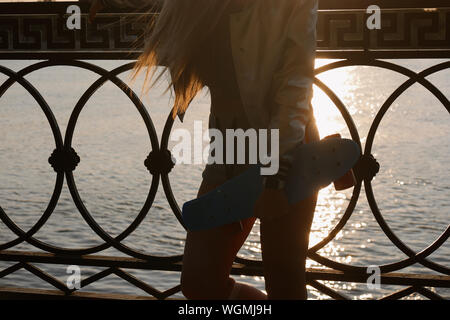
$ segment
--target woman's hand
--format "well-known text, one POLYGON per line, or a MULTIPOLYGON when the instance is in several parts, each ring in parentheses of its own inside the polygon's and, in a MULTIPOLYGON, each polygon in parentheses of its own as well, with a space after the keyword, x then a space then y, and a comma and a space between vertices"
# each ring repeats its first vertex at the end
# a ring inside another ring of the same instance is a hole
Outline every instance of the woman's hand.
POLYGON ((280 217, 290 212, 291 208, 284 190, 281 190, 265 188, 262 193, 260 197, 257 201, 255 205, 255 216, 262 220, 269 221, 275 218, 280 217))
POLYGON ((104 8, 103 4, 101 0, 93 0, 90 7, 89 14, 89 21, 91 24, 94 20, 97 13, 104 8))

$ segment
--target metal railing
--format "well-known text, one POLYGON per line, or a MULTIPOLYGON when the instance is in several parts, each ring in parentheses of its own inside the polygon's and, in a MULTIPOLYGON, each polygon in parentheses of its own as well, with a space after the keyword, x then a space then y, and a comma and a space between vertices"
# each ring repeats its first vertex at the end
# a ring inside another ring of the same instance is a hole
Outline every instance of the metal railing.
MULTIPOLYGON (((62 3, 0 3, 0 59, 13 60, 21 59, 42 60, 16 72, 2 65, 0 71, 8 78, 0 86, 0 99, 13 84, 18 83, 35 99, 46 116, 54 137, 55 149, 48 161, 56 172, 56 181, 53 193, 46 209, 35 224, 27 230, 20 229, 0 206, 0 220, 17 236, 14 240, 0 244, 0 261, 15 261, 12 266, 0 271, 0 279, 22 269, 27 270, 53 286, 55 290, 0 288, 0 298, 49 296, 67 298, 125 298, 119 295, 89 294, 75 290, 38 268, 35 264, 56 264, 105 267, 103 271, 82 280, 82 288, 109 275, 114 274, 158 299, 165 299, 181 291, 179 285, 162 292, 124 270, 129 269, 181 271, 182 255, 161 257, 132 249, 122 243, 143 221, 153 204, 160 182, 174 215, 182 223, 179 206, 172 192, 169 178, 171 169, 168 144, 173 121, 169 115, 160 142, 151 119, 140 99, 118 76, 132 69, 133 63, 127 63, 110 71, 79 59, 123 60, 136 58, 140 51, 140 36, 149 13, 131 13, 124 11, 113 11, 101 14, 93 24, 88 24, 86 14, 82 15, 82 28, 78 30, 66 30, 66 7, 75 2, 62 3), (151 186, 144 205, 132 223, 116 237, 111 236, 97 223, 80 198, 73 175, 80 158, 72 147, 72 137, 81 111, 96 90, 109 81, 124 91, 138 110, 148 131, 152 149, 145 163, 151 174, 151 186), (52 110, 35 86, 26 79, 26 75, 53 66, 70 66, 88 70, 101 76, 83 93, 72 111, 64 139, 52 110), (33 237, 52 215, 62 191, 65 178, 72 198, 82 217, 103 243, 92 247, 72 249, 50 245, 33 237), (27 243, 45 252, 27 252, 14 250, 21 243, 27 243), (109 248, 115 248, 127 257, 108 257, 100 254, 109 248), (138 21, 134 19, 137 15, 145 17, 138 21)), ((406 76, 407 80, 392 93, 379 109, 370 128, 363 154, 370 156, 376 131, 385 114, 400 95, 417 82, 434 95, 450 114, 450 103, 447 97, 426 78, 435 73, 450 68, 450 61, 445 61, 419 72, 380 59, 413 58, 450 58, 450 8, 445 0, 409 1, 321 1, 318 25, 318 58, 341 59, 316 69, 316 75, 331 70, 348 66, 369 66, 387 69, 406 76), (365 28, 366 8, 374 3, 383 9, 383 27, 379 31, 365 28)), ((450 268, 432 261, 427 258, 446 243, 450 235, 450 226, 432 243, 418 253, 402 242, 389 226, 378 208, 371 182, 371 177, 367 176, 363 182, 367 199, 376 221, 395 247, 403 252, 405 259, 380 266, 382 284, 399 285, 401 289, 383 298, 388 299, 402 298, 416 292, 429 299, 442 299, 432 288, 450 288, 450 268), (404 269, 413 265, 421 265, 430 272, 424 274, 404 273, 404 269)), ((363 183, 358 183, 354 188, 349 204, 341 219, 325 238, 309 249, 308 256, 325 268, 307 269, 308 284, 334 299, 350 298, 323 284, 321 280, 365 283, 367 279, 367 267, 339 263, 316 253, 335 238, 350 218, 360 195, 363 183)), ((340 111, 349 129, 352 139, 362 147, 358 131, 345 105, 327 85, 316 77, 315 84, 326 93, 340 111)), ((238 257, 232 270, 232 274, 262 276, 262 262, 238 257)), ((81 4, 82 12, 87 12, 87 4, 81 4)))

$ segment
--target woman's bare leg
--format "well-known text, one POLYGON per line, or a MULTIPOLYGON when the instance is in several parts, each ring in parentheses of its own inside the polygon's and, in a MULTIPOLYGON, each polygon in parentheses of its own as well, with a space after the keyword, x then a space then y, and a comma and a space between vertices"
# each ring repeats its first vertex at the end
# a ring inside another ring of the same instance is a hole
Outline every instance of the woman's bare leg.
MULTIPOLYGON (((230 277, 230 273, 233 262, 239 250, 245 241, 254 224, 255 218, 250 218, 242 221, 243 231, 238 223, 230 224, 209 230, 192 232, 188 232, 185 246, 181 279, 182 292, 189 299, 226 299, 230 298, 230 293, 232 299, 265 299, 266 295, 259 290, 248 285, 240 283, 236 286, 234 279, 230 277)), ((202 195, 218 186, 208 185, 202 182, 198 195, 202 195)))
POLYGON ((261 220, 261 237, 262 253, 267 294, 269 299, 307 299, 305 265, 306 258, 309 240, 309 235, 315 209, 317 194, 298 203, 293 209, 292 213, 267 221, 261 220))

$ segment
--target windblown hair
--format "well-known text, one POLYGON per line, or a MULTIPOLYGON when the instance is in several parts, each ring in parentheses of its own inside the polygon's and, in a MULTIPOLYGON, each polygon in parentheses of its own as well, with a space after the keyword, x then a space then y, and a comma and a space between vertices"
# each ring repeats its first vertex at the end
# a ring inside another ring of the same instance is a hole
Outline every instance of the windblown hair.
POLYGON ((194 64, 204 42, 210 36, 224 11, 232 0, 164 0, 159 15, 152 20, 149 26, 150 31, 145 41, 144 50, 138 59, 133 69, 132 80, 145 68, 145 78, 142 90, 146 92, 157 82, 167 69, 170 71, 171 81, 166 91, 173 86, 175 95, 175 99, 172 117, 185 112, 193 98, 205 85, 200 77, 194 64), (156 71, 155 65, 165 67, 152 83, 148 86, 156 71))

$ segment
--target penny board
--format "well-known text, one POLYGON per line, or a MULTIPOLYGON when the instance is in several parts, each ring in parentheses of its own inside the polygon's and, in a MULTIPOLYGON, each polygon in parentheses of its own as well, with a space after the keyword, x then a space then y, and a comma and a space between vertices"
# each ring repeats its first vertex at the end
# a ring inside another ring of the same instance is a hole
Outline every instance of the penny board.
MULTIPOLYGON (((284 190, 290 204, 296 203, 312 195, 320 189, 325 187, 345 174, 355 165, 360 156, 360 148, 353 140, 338 138, 329 138, 307 144, 300 145, 293 150, 293 164, 289 171, 284 190)), ((196 199, 186 202, 183 206, 182 215, 186 228, 191 231, 206 230, 254 216, 254 204, 263 190, 261 171, 260 165, 254 165, 243 173, 229 180, 210 192, 196 199)))

